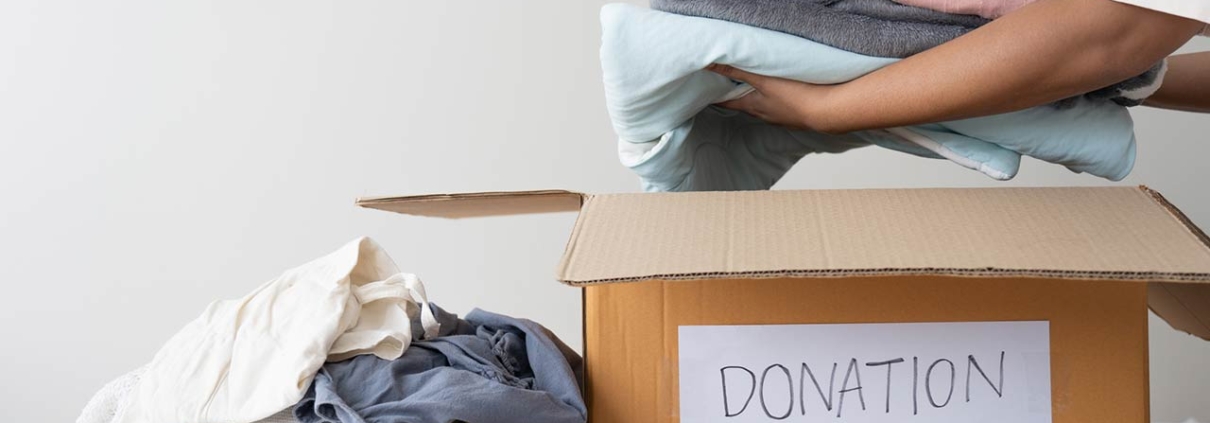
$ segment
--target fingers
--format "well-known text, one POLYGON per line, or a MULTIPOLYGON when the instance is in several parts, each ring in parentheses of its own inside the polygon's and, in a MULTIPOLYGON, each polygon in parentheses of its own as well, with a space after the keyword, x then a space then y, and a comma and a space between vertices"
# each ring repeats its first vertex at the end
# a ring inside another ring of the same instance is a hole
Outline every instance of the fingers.
POLYGON ((758 91, 752 93, 740 98, 716 104, 718 106, 729 109, 743 112, 756 117, 764 119, 764 115, 760 112, 758 105, 761 100, 761 95, 758 91))
POLYGON ((742 98, 740 99, 732 100, 720 103, 713 104, 717 106, 728 109, 740 111, 744 111, 745 107, 744 103, 742 103, 742 98))
POLYGON ((766 77, 738 69, 731 66, 718 64, 711 64, 706 69, 706 70, 717 73, 728 78, 746 83, 755 87, 759 87, 764 81, 766 77))

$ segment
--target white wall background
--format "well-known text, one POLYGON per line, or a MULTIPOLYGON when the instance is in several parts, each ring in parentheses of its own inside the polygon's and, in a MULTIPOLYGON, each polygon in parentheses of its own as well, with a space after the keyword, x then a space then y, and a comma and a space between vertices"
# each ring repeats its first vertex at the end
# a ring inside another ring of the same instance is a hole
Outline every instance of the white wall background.
MULTIPOLYGON (((147 361, 163 341, 214 299, 238 297, 281 271, 321 255, 362 234, 376 237, 405 269, 424 276, 432 299, 461 314, 476 306, 544 322, 573 346, 581 342, 579 292, 552 281, 553 269, 575 216, 569 214, 456 221, 411 218, 352 207, 355 196, 558 187, 591 192, 635 191, 636 179, 617 163, 599 81, 597 1, 544 0, 472 2, 318 1, 203 2, 44 0, 0 1, 0 280, 5 288, 0 298, 0 418, 7 421, 70 421, 94 391, 108 380, 147 361)), ((870 148, 838 156, 807 158, 779 185, 780 189, 957 186, 1105 185, 1104 181, 1029 161, 1015 181, 1000 184, 953 165, 870 148)), ((1210 227, 1204 160, 1210 153, 1210 117, 1141 109, 1137 111, 1140 152, 1137 168, 1126 184, 1148 184, 1165 193, 1203 226, 1210 227)), ((1210 420, 1210 345, 1173 331, 1152 318, 1152 404, 1156 421, 1210 420)), ((1206 50, 1210 43, 1200 39, 1190 46, 1206 50)))

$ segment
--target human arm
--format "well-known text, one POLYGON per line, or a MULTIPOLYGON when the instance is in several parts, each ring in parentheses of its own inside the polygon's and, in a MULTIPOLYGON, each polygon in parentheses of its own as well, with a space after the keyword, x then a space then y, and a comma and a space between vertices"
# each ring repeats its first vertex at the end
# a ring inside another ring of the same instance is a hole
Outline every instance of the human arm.
POLYGON ((1205 25, 1200 22, 1106 0, 1041 0, 959 38, 844 84, 821 86, 755 75, 727 67, 711 67, 717 72, 752 84, 758 91, 723 106, 740 109, 774 123, 834 133, 926 123, 1003 113, 1045 104, 1098 89, 1142 73, 1186 42, 1205 25))
POLYGON ((1174 56, 1169 59, 1169 68, 1162 85, 1158 91, 1146 100, 1145 105, 1155 107, 1177 110, 1210 113, 1210 51, 1174 56))

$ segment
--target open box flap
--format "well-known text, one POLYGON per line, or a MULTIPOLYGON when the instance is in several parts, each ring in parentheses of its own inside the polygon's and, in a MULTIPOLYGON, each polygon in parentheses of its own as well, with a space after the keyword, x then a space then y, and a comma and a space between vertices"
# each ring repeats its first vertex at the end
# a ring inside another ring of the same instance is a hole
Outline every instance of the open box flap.
POLYGON ((1210 248, 1205 234, 1159 194, 1142 186, 1103 188, 1027 188, 791 191, 595 195, 587 197, 558 270, 558 279, 574 286, 652 280, 731 278, 879 276, 921 275, 1116 280, 1153 282, 1151 308, 1179 329, 1210 340, 1210 248))
POLYGON ((788 191, 672 193, 588 195, 560 190, 425 195, 358 199, 358 206, 420 216, 458 218, 570 211, 581 212, 556 273, 560 281, 575 286, 639 281, 726 278, 889 276, 913 275, 1147 281, 1150 307, 1176 329, 1210 340, 1210 238, 1157 192, 1144 187, 1111 187, 1107 188, 1028 188, 788 191))
POLYGON ((533 191, 461 193, 451 194, 433 194, 410 196, 380 197, 362 198, 357 200, 356 204, 361 207, 376 209, 417 216, 449 218, 463 218, 574 211, 579 211, 584 197, 582 193, 560 190, 539 190, 533 191))

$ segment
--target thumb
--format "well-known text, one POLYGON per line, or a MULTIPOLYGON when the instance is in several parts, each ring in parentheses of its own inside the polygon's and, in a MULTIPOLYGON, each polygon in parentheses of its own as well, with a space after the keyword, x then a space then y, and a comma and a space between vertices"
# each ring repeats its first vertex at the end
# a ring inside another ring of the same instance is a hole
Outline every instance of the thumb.
POLYGON ((705 69, 729 78, 746 83, 755 87, 759 87, 764 81, 766 77, 748 72, 728 65, 712 64, 705 69))

